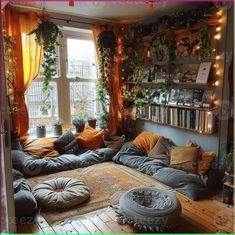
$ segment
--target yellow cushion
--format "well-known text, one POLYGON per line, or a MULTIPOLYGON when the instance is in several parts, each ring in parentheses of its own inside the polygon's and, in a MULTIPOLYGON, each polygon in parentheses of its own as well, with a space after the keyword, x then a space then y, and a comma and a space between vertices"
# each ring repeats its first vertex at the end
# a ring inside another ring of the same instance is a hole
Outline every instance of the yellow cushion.
POLYGON ((149 152, 150 152, 157 142, 159 139, 160 137, 161 136, 148 131, 144 131, 138 135, 134 140, 132 143, 137 147, 143 151, 147 156, 149 152))
POLYGON ((197 147, 173 147, 171 151, 171 156, 170 167, 178 169, 191 173, 197 173, 197 168, 198 158, 199 148, 197 147))
POLYGON ((89 126, 86 126, 83 132, 80 133, 78 137, 76 137, 77 141, 78 141, 87 149, 91 150, 95 150, 104 146, 103 137, 105 132, 97 130, 89 126))
POLYGON ((207 173, 207 172, 211 166, 216 155, 214 152, 203 152, 201 156, 200 160, 198 164, 198 168, 197 172, 199 175, 203 175, 207 173))
POLYGON ((27 153, 36 157, 42 157, 46 156, 51 157, 57 157, 59 154, 57 150, 56 152, 54 145, 54 141, 58 138, 40 138, 36 139, 31 139, 27 140, 22 143, 23 151, 27 152, 27 153))

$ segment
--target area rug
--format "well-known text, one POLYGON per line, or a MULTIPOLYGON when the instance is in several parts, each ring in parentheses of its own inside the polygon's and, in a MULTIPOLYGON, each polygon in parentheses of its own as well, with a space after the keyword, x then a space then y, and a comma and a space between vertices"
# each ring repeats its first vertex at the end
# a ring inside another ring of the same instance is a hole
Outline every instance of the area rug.
POLYGON ((46 220, 49 224, 53 224, 76 216, 84 214, 118 203, 119 199, 123 193, 133 188, 144 186, 159 185, 159 183, 151 177, 144 174, 136 171, 127 167, 110 162, 105 162, 107 163, 103 163, 83 168, 55 173, 47 175, 28 178, 28 180, 32 187, 36 186, 40 182, 61 177, 72 178, 83 180, 88 186, 91 194, 89 199, 84 203, 80 205, 67 209, 62 209, 58 210, 52 209, 42 209, 40 213, 46 220))

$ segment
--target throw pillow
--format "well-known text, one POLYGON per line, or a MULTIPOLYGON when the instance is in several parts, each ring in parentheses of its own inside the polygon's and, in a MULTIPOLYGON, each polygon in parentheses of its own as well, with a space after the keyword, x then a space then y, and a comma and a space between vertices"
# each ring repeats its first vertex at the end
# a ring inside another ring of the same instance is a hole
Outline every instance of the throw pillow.
POLYGON ((198 147, 199 149, 199 160, 201 158, 202 152, 201 147, 197 144, 195 143, 190 140, 186 143, 186 147, 198 147))
POLYGON ((104 146, 103 137, 105 132, 97 130, 89 126, 86 126, 83 132, 81 132, 77 138, 76 138, 78 142, 80 142, 86 149, 95 150, 104 146))
POLYGON ((148 156, 154 158, 158 158, 158 155, 162 155, 162 154, 170 156, 170 153, 173 146, 175 146, 173 142, 166 138, 162 136, 162 137, 159 138, 159 139, 153 148, 148 154, 148 156))
POLYGON ((200 160, 198 164, 198 168, 197 173, 200 175, 205 175, 211 166, 216 155, 214 152, 203 152, 201 156, 200 160))
POLYGON ((152 149, 158 141, 160 137, 160 136, 151 132, 147 131, 144 131, 138 135, 134 140, 132 143, 134 145, 144 152, 147 156, 152 149))
POLYGON ((60 154, 56 150, 54 146, 54 141, 57 139, 55 138, 40 138, 36 139, 29 139, 23 142, 22 145, 23 151, 24 151, 31 155, 35 157, 46 157, 44 156, 51 157, 56 157, 60 154))
POLYGON ((198 156, 199 148, 197 147, 173 147, 171 151, 171 156, 170 167, 182 170, 191 173, 195 173, 196 175, 197 171, 198 156))
POLYGON ((76 138, 75 137, 71 131, 69 131, 65 133, 59 138, 54 142, 54 145, 57 151, 61 154, 75 154, 81 146, 81 144, 77 142, 76 138))

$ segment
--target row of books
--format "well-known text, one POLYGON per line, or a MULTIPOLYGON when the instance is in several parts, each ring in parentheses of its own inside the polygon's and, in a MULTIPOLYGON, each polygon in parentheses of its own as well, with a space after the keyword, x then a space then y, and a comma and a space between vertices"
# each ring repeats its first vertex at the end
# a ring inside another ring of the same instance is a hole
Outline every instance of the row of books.
MULTIPOLYGON (((181 105, 198 107, 202 107, 209 108, 213 106, 212 98, 213 94, 213 90, 192 89, 191 89, 172 89, 167 97, 167 101, 169 105, 181 105)), ((160 104, 162 99, 162 95, 161 94, 154 96, 153 102, 159 104, 160 104)))
POLYGON ((194 110, 178 108, 166 107, 145 104, 141 106, 140 111, 140 118, 143 119, 150 120, 161 124, 165 124, 183 128, 192 129, 200 132, 209 133, 213 133, 215 130, 215 116, 213 112, 213 111, 194 110))

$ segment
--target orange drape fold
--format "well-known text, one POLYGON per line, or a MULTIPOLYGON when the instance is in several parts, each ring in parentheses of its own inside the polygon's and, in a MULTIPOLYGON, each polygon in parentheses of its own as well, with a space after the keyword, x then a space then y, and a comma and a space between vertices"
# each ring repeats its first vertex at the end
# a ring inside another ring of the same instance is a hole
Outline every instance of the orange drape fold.
MULTIPOLYGON (((108 80, 108 85, 110 93, 108 94, 110 95, 109 100, 108 121, 108 129, 110 134, 116 134, 118 130, 118 128, 121 124, 121 120, 122 100, 121 90, 120 75, 120 64, 121 62, 120 55, 117 55, 115 59, 116 64, 115 67, 115 72, 114 77, 112 80, 108 80)), ((93 26, 93 35, 96 48, 97 59, 98 65, 99 63, 99 53, 97 43, 98 36, 101 32, 105 30, 99 25, 97 24, 93 26)), ((118 36, 119 28, 114 28, 114 32, 117 38, 118 38, 118 36)))
POLYGON ((42 47, 37 44, 34 39, 35 35, 29 35, 27 34, 37 27, 38 19, 37 15, 33 13, 27 14, 20 14, 15 10, 10 8, 8 5, 4 10, 6 33, 10 36, 15 36, 16 40, 17 69, 16 76, 14 80, 15 90, 15 101, 18 103, 19 111, 12 113, 13 117, 13 125, 15 130, 20 138, 26 138, 28 135, 29 123, 28 112, 24 97, 25 92, 33 80, 37 77, 42 59, 42 47))

